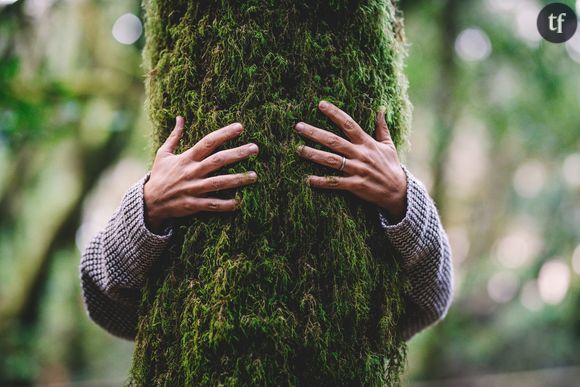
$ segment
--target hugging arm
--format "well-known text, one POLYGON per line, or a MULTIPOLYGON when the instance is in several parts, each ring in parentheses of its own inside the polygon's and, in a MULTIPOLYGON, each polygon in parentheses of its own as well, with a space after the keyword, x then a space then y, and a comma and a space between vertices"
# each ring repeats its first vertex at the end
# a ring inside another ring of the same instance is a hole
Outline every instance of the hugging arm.
POLYGON ((130 340, 134 339, 137 320, 137 311, 140 298, 140 290, 144 285, 148 271, 164 250, 173 232, 169 227, 161 235, 151 232, 145 225, 143 187, 150 177, 149 173, 128 190, 105 228, 93 238, 83 252, 80 265, 80 275, 85 309, 92 320, 112 334, 130 340))
POLYGON ((135 339, 140 294, 153 263, 161 256, 173 233, 171 226, 172 219, 191 215, 203 211, 219 212, 232 211, 239 208, 239 201, 235 199, 221 199, 206 197, 208 193, 224 189, 239 187, 254 183, 258 177, 254 171, 236 174, 229 174, 207 177, 210 173, 224 166, 259 153, 257 145, 251 143, 234 148, 213 152, 224 143, 240 135, 244 129, 240 123, 234 123, 210 133, 180 155, 175 152, 184 130, 184 117, 177 117, 175 127, 163 145, 159 148, 151 171, 127 191, 106 227, 93 238, 82 254, 80 265, 80 273, 84 304, 89 317, 113 335, 129 339, 135 339))
POLYGON ((403 219, 395 225, 389 222, 388 217, 384 211, 379 210, 379 218, 387 236, 393 245, 402 255, 404 267, 410 282, 410 289, 405 295, 406 304, 401 326, 403 337, 407 340, 422 330, 444 318, 450 306, 452 300, 453 286, 452 255, 447 235, 442 225, 435 205, 424 186, 403 164, 402 166, 407 177, 407 208, 403 219))

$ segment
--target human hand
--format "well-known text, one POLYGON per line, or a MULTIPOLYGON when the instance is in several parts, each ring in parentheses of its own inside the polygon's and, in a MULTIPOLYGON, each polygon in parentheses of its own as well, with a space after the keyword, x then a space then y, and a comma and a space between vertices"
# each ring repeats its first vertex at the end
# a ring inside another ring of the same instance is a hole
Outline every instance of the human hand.
POLYGON ((343 156, 302 145, 296 150, 300 156, 315 162, 344 172, 348 176, 306 176, 309 186, 328 189, 341 189, 349 191, 357 196, 386 210, 389 220, 396 223, 403 219, 406 212, 406 201, 407 181, 405 173, 399 161, 395 145, 392 140, 386 123, 384 109, 380 110, 377 116, 376 127, 376 140, 365 132, 350 116, 331 103, 322 100, 319 104, 319 110, 341 128, 350 141, 325 130, 300 122, 295 125, 295 130, 300 134, 335 151, 343 156))
POLYGON ((173 218, 186 216, 202 211, 227 212, 239 208, 239 202, 235 199, 222 199, 205 197, 207 193, 227 189, 235 188, 256 182, 257 174, 253 171, 243 173, 206 177, 210 173, 224 166, 241 160, 258 153, 258 145, 251 143, 212 154, 214 150, 225 142, 239 136, 243 130, 242 124, 234 123, 213 132, 204 137, 192 147, 180 154, 173 154, 183 134, 184 122, 184 117, 177 117, 175 127, 163 145, 158 149, 149 179, 144 186, 145 216, 147 225, 153 232, 160 233, 166 223, 173 218))

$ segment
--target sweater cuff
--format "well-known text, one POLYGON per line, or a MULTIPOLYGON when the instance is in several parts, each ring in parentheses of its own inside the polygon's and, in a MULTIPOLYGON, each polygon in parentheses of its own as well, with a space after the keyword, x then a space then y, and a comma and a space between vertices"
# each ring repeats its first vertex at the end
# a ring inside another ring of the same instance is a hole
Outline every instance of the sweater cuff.
POLYGON ((407 204, 405 216, 399 223, 391 224, 388 219, 386 212, 381 208, 379 208, 379 217, 382 227, 395 248, 400 251, 404 258, 406 264, 412 264, 414 253, 421 238, 425 225, 428 221, 431 206, 430 203, 431 199, 424 185, 409 171, 405 165, 401 164, 407 178, 407 204))
POLYGON ((173 229, 171 225, 166 226, 163 230, 163 234, 158 234, 148 229, 146 224, 145 217, 144 187, 150 177, 151 173, 150 170, 138 183, 139 187, 138 192, 139 198, 138 198, 141 203, 139 212, 140 224, 147 234, 148 237, 152 237, 159 240, 166 241, 171 237, 173 233, 173 229))
POLYGON ((150 171, 145 176, 140 179, 137 183, 130 188, 123 199, 123 203, 127 203, 124 207, 124 223, 133 230, 137 230, 138 232, 135 236, 153 245, 164 244, 169 240, 173 233, 172 227, 170 226, 165 227, 162 234, 158 234, 148 229, 146 225, 145 216, 144 187, 150 177, 150 171))
POLYGON ((144 282, 146 274, 154 262, 162 253, 173 234, 173 230, 171 226, 166 227, 161 235, 155 233, 148 229, 145 222, 144 187, 150 176, 150 171, 129 189, 123 198, 121 206, 122 215, 121 226, 114 238, 120 238, 123 245, 120 250, 126 253, 120 256, 120 262, 110 262, 115 268, 114 272, 123 274, 120 282, 126 285, 120 287, 140 288, 144 282))

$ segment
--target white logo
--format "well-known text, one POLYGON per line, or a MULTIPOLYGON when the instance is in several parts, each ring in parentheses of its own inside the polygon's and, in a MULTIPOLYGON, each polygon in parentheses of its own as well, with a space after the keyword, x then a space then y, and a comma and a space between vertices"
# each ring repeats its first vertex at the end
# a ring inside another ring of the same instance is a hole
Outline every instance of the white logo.
POLYGON ((565 18, 567 14, 565 13, 561 13, 556 17, 553 13, 549 15, 549 27, 550 31, 557 31, 558 35, 563 33, 562 28, 565 18), (554 21, 557 21, 557 27, 554 26, 554 21))

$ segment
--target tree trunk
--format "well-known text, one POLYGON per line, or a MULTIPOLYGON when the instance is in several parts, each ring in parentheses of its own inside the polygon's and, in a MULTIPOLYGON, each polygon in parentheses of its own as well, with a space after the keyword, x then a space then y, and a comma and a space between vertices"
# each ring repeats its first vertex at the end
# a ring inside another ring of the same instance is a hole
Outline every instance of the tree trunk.
POLYGON ((302 141, 292 127, 300 120, 343 135, 316 107, 320 99, 330 100, 346 111, 373 136, 376 113, 381 105, 387 106, 387 118, 396 146, 403 145, 410 113, 402 67, 404 52, 401 21, 396 14, 396 5, 390 0, 276 1, 218 1, 146 0, 146 52, 148 110, 156 131, 156 146, 169 135, 176 114, 186 117, 186 130, 180 152, 190 147, 210 132, 236 121, 244 123, 244 134, 227 144, 228 149, 252 141, 261 146, 259 155, 222 169, 215 174, 257 171, 257 184, 210 195, 229 199, 235 194, 243 197, 242 209, 229 214, 203 213, 176 222, 176 236, 166 255, 155 268, 144 291, 130 382, 139 385, 383 385, 396 383, 404 365, 406 347, 397 327, 403 308, 402 292, 406 282, 399 259, 380 226, 377 208, 345 192, 310 189, 303 181, 305 174, 330 175, 339 173, 297 157, 294 150, 302 141))

